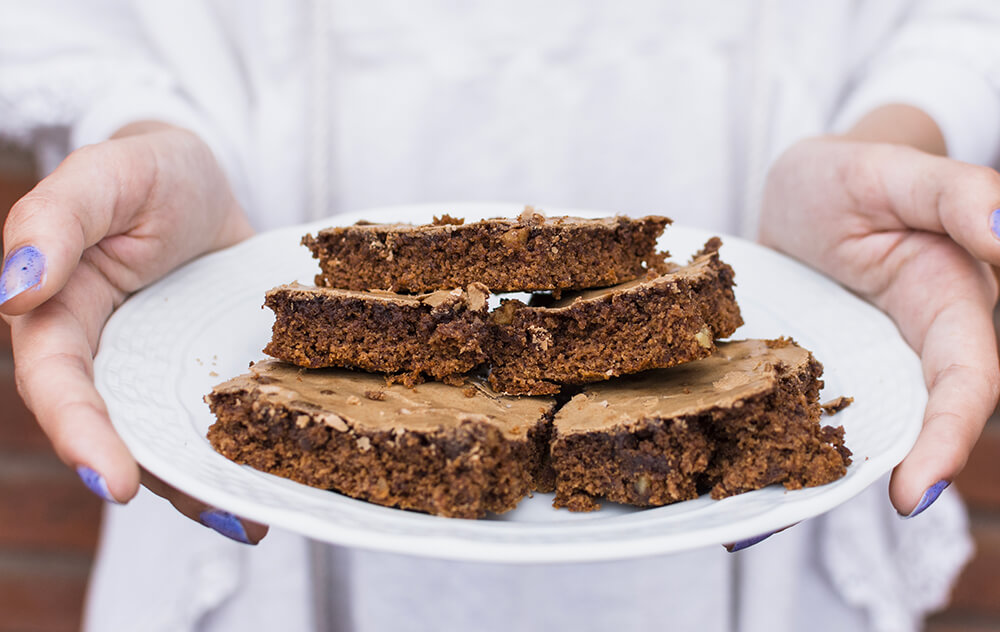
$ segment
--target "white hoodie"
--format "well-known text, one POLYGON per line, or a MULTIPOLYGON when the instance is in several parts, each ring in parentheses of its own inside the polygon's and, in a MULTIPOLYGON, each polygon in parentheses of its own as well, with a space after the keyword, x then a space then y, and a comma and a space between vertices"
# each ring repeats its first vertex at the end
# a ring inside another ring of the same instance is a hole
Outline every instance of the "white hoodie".
MULTIPOLYGON (((660 212, 686 224, 753 236, 760 183, 772 159, 803 136, 842 130, 879 104, 908 103, 926 110, 942 129, 951 157, 993 165, 1000 149, 1000 3, 995 1, 707 0, 699 2, 568 0, 455 1, 179 0, 168 2, 0 0, 0 133, 35 147, 46 171, 73 147, 100 141, 131 120, 160 119, 194 129, 211 145, 256 226, 261 229, 377 205, 449 200, 501 200, 632 213, 660 212)), ((127 508, 110 507, 87 615, 92 630, 332 629, 348 620, 359 630, 650 629, 746 630, 912 630, 927 610, 938 607, 970 548, 960 505, 948 494, 916 521, 895 520, 882 484, 824 517, 805 523, 734 557, 717 548, 646 560, 577 566, 510 567, 429 561, 316 546, 290 533, 273 532, 256 550, 231 544, 174 513, 166 504, 143 494, 127 508)))

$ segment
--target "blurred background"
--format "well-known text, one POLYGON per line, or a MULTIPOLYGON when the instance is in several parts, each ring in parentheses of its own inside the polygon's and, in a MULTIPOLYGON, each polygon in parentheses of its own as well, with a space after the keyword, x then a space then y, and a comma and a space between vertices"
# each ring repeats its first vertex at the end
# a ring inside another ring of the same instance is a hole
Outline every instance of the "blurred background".
MULTIPOLYGON (((14 381, 9 328, 0 320, 0 632, 50 632, 78 630, 88 573, 93 560, 99 531, 100 501, 82 486, 75 474, 60 462, 18 397, 14 381)), ((927 632, 1000 632, 1000 417, 994 414, 966 468, 955 484, 969 506, 977 552, 956 586, 950 608, 930 619, 927 632)), ((0 222, 12 204, 32 187, 37 178, 32 156, 0 143, 0 222)))
MULTIPOLYGON (((101 501, 84 488, 75 474, 58 460, 45 437, 19 399, 14 382, 9 326, 0 320, 0 632, 48 632, 78 630, 86 584, 98 537, 101 501)), ((0 215, 5 219, 10 206, 34 185, 36 175, 31 156, 0 144, 0 215)))

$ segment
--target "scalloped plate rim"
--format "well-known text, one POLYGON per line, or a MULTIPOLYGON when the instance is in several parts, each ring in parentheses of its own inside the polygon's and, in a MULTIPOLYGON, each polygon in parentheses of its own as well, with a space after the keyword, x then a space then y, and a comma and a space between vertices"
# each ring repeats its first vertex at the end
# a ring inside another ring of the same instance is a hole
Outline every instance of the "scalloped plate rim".
MULTIPOLYGON (((666 553, 752 537, 828 511, 864 490, 898 463, 911 447, 919 432, 926 395, 916 355, 907 347, 886 316, 829 279, 783 255, 736 237, 723 235, 723 260, 738 253, 775 272, 799 279, 804 285, 836 295, 833 305, 880 332, 878 342, 906 375, 898 376, 906 394, 898 434, 887 448, 873 454, 857 454, 848 476, 827 486, 798 491, 769 488, 718 501, 688 501, 702 504, 691 510, 687 503, 603 517, 598 513, 588 519, 553 521, 456 520, 387 508, 282 480, 229 462, 213 451, 210 456, 202 453, 207 441, 192 431, 185 435, 184 447, 197 446, 201 465, 209 464, 269 499, 249 498, 212 480, 205 480, 178 464, 179 454, 158 448, 159 440, 141 436, 134 411, 157 407, 157 402, 124 403, 120 362, 142 363, 146 357, 131 347, 121 350, 137 327, 142 307, 194 293, 191 298, 211 298, 206 288, 175 289, 179 280, 256 258, 277 246, 279 251, 305 233, 325 226, 349 223, 362 217, 385 221, 392 217, 416 220, 447 208, 449 213, 471 217, 517 216, 520 204, 443 203, 386 207, 356 212, 259 234, 230 248, 194 260, 130 298, 108 321, 95 362, 95 381, 108 406, 114 426, 139 462, 156 476, 207 503, 254 520, 293 530, 319 540, 360 548, 467 561, 519 563, 576 562, 619 559, 666 553), (738 520, 714 522, 704 519, 758 502, 765 502, 766 508, 738 520), (683 531, 669 531, 686 514, 696 525, 683 531), (362 528, 347 519, 370 521, 362 528)), ((689 244, 709 235, 708 231, 674 225, 668 228, 661 242, 669 247, 672 236, 683 235, 689 244)), ((741 304, 757 299, 743 296, 740 288, 755 272, 734 263, 741 304)), ((599 211, 563 209, 549 213, 588 216, 608 215, 599 211)), ((839 415, 863 416, 866 403, 857 402, 839 415)), ((161 418, 166 412, 161 412, 158 429, 174 430, 173 420, 161 418)), ((837 361, 817 354, 822 362, 839 370, 837 361)), ((163 350, 139 348, 141 353, 154 354, 163 350)))

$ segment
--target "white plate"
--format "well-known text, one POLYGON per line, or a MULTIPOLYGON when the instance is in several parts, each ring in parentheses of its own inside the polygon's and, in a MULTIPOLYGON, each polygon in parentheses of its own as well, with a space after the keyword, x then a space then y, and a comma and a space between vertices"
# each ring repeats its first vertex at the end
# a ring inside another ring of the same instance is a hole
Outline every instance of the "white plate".
MULTIPOLYGON (((821 514, 848 500, 891 469, 910 450, 920 428, 926 397, 918 359, 886 316, 830 280, 782 255, 735 237, 723 237, 722 258, 736 269, 737 296, 746 323, 735 338, 792 336, 825 364, 825 399, 842 394, 855 397, 855 403, 833 419, 844 427, 854 461, 842 479, 822 487, 792 491, 775 486, 717 501, 705 497, 660 508, 638 509, 607 504, 601 511, 581 515, 551 508, 551 494, 537 494, 509 513, 484 520, 451 519, 387 508, 288 481, 235 464, 214 452, 204 435, 214 419, 202 399, 217 383, 246 371, 249 361, 259 359, 270 334, 271 312, 261 308, 266 289, 295 280, 310 284, 318 266, 299 241, 302 235, 333 223, 350 224, 358 220, 425 222, 444 211, 471 219, 520 213, 517 205, 476 205, 401 206, 338 216, 332 220, 262 234, 232 248, 196 260, 129 299, 108 321, 95 364, 97 387, 108 404, 113 424, 138 461, 155 475, 202 501, 251 519, 342 545, 452 559, 532 563, 618 559, 665 553, 748 538, 821 514)), ((702 230, 671 225, 659 244, 679 260, 688 258, 712 235, 702 230)), ((558 211, 576 215, 598 215, 582 211, 558 211)))

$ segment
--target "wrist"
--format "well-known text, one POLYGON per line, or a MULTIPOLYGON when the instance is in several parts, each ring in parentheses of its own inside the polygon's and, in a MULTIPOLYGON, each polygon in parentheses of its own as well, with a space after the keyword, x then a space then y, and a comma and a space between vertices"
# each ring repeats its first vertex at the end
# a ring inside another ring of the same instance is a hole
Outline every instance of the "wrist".
POLYGON ((891 104, 874 109, 864 116, 849 130, 838 137, 847 140, 863 142, 884 143, 909 146, 927 153, 943 156, 947 155, 947 148, 941 129, 929 115, 919 108, 902 104, 891 104))
POLYGON ((115 139, 170 130, 179 128, 171 124, 162 121, 152 120, 141 120, 128 123, 117 130, 110 136, 110 139, 115 139))

